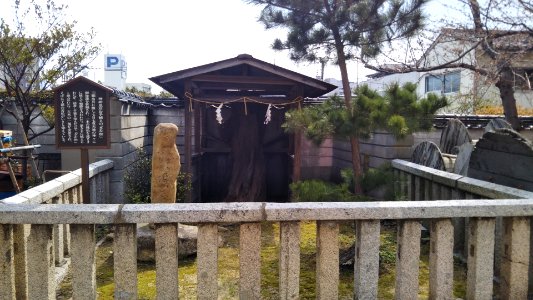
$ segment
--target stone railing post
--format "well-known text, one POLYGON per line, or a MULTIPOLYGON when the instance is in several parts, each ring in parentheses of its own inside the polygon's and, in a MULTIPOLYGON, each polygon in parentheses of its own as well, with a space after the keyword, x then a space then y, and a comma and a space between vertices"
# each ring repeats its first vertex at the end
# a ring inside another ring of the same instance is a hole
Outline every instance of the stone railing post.
POLYGON ((0 224, 0 293, 0 299, 16 299, 15 288, 15 265, 13 243, 13 230, 12 225, 8 224, 0 224))
POLYGON ((530 240, 530 218, 526 217, 511 217, 503 219, 504 236, 503 245, 504 243, 501 268, 502 286, 502 299, 526 299, 528 296, 528 272, 529 262, 530 240))
POLYGON ((430 227, 430 256, 429 258, 430 290, 429 299, 449 299, 452 297, 453 279, 453 227, 451 219, 443 219, 441 220, 432 220, 430 227))
POLYGON ((378 285, 379 263, 380 229, 380 220, 372 220, 368 221, 356 221, 356 243, 354 263, 355 299, 376 299, 378 295, 377 292, 378 285))

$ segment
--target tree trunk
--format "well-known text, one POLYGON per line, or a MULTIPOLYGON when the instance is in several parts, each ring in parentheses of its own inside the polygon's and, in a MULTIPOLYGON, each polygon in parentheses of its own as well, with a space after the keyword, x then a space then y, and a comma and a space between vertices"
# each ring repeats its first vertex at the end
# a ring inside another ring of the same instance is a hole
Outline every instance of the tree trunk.
MULTIPOLYGON (((343 46, 340 39, 340 35, 334 33, 336 44, 337 51, 338 63, 341 73, 341 77, 342 81, 345 105, 351 115, 353 112, 351 102, 351 90, 348 75, 346 63, 346 59, 343 46)), ((362 170, 360 158, 360 154, 359 141, 356 135, 350 136, 351 152, 352 163, 354 175, 355 194, 362 194, 362 188, 360 184, 360 178, 362 175, 362 170)))
POLYGON ((516 104, 516 100, 514 96, 514 87, 513 76, 512 72, 510 68, 506 68, 502 70, 502 71, 495 85, 499 90, 504 112, 505 118, 510 124, 514 130, 519 131, 521 128, 521 124, 518 115, 516 104))
POLYGON ((265 159, 261 143, 261 137, 258 118, 254 112, 248 112, 248 115, 242 114, 235 115, 228 121, 232 123, 228 128, 234 132, 231 136, 231 146, 233 166, 227 195, 225 201, 228 202, 258 202, 266 200, 266 182, 265 159))

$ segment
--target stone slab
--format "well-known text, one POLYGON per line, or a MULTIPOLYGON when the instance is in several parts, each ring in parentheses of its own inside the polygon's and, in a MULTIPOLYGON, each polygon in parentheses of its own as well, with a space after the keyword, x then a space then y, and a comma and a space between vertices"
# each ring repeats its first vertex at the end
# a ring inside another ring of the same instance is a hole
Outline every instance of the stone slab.
POLYGON ((309 202, 287 203, 201 203, 151 204, 128 204, 124 205, 108 204, 75 205, 65 204, 56 204, 38 205, 34 204, 14 205, 0 205, 0 223, 9 224, 114 224, 137 223, 170 223, 174 222, 197 223, 212 222, 216 223, 276 221, 325 220, 361 220, 384 219, 414 219, 462 217, 533 216, 533 202, 529 199, 503 199, 499 200, 487 199, 481 200, 458 200, 371 202, 333 202, 321 203, 309 202))
POLYGON ((526 191, 493 183, 488 182, 481 180, 467 177, 463 177, 457 181, 457 188, 465 192, 483 197, 498 199, 500 198, 533 199, 533 192, 526 191))

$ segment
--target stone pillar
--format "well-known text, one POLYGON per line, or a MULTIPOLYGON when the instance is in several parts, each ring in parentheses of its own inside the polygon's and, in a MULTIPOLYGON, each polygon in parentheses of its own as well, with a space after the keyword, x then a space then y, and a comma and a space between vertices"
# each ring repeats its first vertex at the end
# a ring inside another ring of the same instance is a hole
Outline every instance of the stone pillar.
POLYGON ((54 255, 52 235, 53 229, 53 225, 42 225, 32 224, 30 234, 28 240, 27 254, 28 294, 28 299, 55 299, 56 293, 55 295, 56 286, 54 273, 55 269, 54 255))
POLYGON ((0 294, 0 299, 15 299, 15 267, 13 243, 13 229, 12 225, 8 224, 0 224, 0 294))
POLYGON ((280 241, 279 264, 279 291, 280 299, 285 300, 299 299, 300 259, 300 226, 299 222, 280 222, 280 241))
POLYGON ((453 290, 453 227, 451 219, 436 219, 431 221, 430 232, 430 246, 429 269, 430 280, 429 285, 430 289, 429 299, 451 299, 453 290))
POLYGON ((419 221, 407 220, 403 220, 398 222, 398 228, 397 239, 398 247, 396 255, 396 282, 395 299, 416 299, 418 294, 419 280, 420 247, 421 229, 419 221))
POLYGON ((179 153, 175 143, 178 132, 178 128, 175 124, 167 123, 161 123, 156 126, 154 130, 152 165, 151 194, 151 199, 152 203, 176 203, 176 182, 181 166, 179 153))
POLYGON ((377 299, 379 270, 379 257, 380 235, 380 220, 367 220, 363 221, 356 221, 356 245, 354 263, 354 289, 355 295, 354 299, 377 299))
POLYGON ((528 274, 530 243, 530 219, 527 217, 508 217, 503 219, 503 228, 504 232, 503 241, 503 247, 501 271, 502 284, 501 288, 502 294, 502 299, 528 299, 528 274))

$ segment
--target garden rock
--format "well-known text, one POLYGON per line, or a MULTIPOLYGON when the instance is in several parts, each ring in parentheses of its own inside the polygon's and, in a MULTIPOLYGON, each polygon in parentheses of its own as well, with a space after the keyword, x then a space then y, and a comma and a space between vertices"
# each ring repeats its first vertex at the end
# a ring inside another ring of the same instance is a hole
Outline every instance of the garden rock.
MULTIPOLYGON (((155 230, 148 224, 139 224, 137 231, 137 260, 141 262, 148 262, 152 263, 155 262, 155 230)), ((197 239, 198 227, 189 225, 178 224, 178 258, 184 258, 192 255, 196 255, 197 251, 197 239)), ((222 238, 219 235, 219 247, 223 244, 222 238)))

